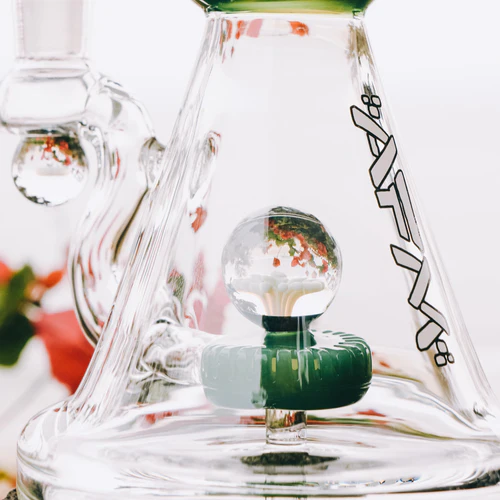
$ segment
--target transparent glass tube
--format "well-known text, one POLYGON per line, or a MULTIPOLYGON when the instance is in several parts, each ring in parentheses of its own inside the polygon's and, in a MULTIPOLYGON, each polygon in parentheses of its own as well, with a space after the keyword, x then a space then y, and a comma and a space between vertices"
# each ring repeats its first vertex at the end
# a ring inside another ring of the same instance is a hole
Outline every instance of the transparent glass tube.
POLYGON ((17 57, 31 59, 53 59, 86 58, 86 36, 90 4, 89 0, 50 0, 46 1, 32 0, 16 0, 17 16, 17 57))

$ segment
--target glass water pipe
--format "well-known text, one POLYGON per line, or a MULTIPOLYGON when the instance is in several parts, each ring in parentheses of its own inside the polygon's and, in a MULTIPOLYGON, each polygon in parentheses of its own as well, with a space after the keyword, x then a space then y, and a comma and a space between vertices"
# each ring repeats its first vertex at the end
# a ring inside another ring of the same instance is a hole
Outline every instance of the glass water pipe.
POLYGON ((88 182, 92 182, 88 207, 72 241, 70 269, 78 315, 89 340, 96 343, 111 308, 116 290, 131 247, 135 240, 135 227, 146 194, 155 180, 163 148, 154 138, 154 134, 145 111, 122 87, 94 70, 87 56, 87 25, 89 21, 89 2, 85 0, 58 1, 20 0, 16 2, 17 22, 17 51, 15 65, 0 86, 0 121, 7 130, 18 135, 20 143, 12 163, 12 175, 18 190, 32 202, 47 206, 56 206, 74 199, 83 192, 88 182))
MULTIPOLYGON (((87 375, 74 397, 32 418, 19 442, 19 490, 22 499, 116 499, 276 497, 399 498, 418 493, 427 499, 445 499, 451 490, 461 497, 499 495, 500 437, 498 406, 487 383, 415 199, 408 166, 404 165, 366 33, 362 9, 369 3, 344 0, 199 0, 207 15, 207 26, 196 70, 156 181, 148 192, 143 215, 137 220, 137 237, 87 375)), ((100 248, 80 239, 84 258, 100 248)), ((133 141, 136 159, 148 135, 133 141)), ((81 234, 93 234, 88 223, 81 234)))

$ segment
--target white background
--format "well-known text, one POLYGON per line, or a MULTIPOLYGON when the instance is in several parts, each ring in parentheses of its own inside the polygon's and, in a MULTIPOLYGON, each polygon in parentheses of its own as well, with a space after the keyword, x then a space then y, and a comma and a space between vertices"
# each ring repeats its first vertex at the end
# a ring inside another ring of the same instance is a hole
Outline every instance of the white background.
MULTIPOLYGON (((398 126, 398 143, 412 170, 423 208, 432 229, 474 343, 492 384, 500 395, 500 304, 500 198, 498 194, 500 186, 500 61, 497 56, 500 45, 500 0, 376 0, 367 13, 367 24, 383 84, 398 126)), ((164 143, 168 140, 194 64, 204 26, 203 12, 188 0, 95 0, 90 55, 97 69, 118 81, 142 101, 152 117, 159 137, 164 143)), ((12 6, 8 0, 0 0, 0 75, 6 74, 12 65, 14 52, 12 6)), ((12 228, 26 222, 27 204, 16 202, 17 212, 6 215, 11 202, 9 191, 0 189, 0 225, 12 228)), ((1 179, 3 183, 11 160, 0 152, 1 179)), ((6 232, 1 232, 0 251, 6 242, 6 232)))

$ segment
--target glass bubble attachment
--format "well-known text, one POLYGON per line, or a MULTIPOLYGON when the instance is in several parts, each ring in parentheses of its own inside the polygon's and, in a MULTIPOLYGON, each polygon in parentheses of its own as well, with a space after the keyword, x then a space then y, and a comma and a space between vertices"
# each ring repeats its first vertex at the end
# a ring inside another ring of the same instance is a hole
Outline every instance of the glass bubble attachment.
POLYGON ((77 197, 84 190, 89 174, 89 169, 86 157, 76 134, 64 134, 48 131, 41 131, 23 136, 12 163, 12 176, 17 189, 29 200, 38 204, 49 206, 57 206, 77 197))

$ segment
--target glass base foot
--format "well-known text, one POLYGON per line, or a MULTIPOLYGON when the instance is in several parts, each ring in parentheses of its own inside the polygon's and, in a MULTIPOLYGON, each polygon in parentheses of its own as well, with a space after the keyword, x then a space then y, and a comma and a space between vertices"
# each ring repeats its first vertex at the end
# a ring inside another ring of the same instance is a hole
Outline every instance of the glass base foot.
POLYGON ((64 405, 50 409, 38 415, 27 426, 19 443, 18 489, 21 500, 157 500, 163 498, 198 498, 215 499, 281 497, 295 499, 307 497, 340 498, 364 497, 393 500, 419 492, 418 498, 442 500, 478 497, 500 499, 500 440, 479 430, 474 430, 448 408, 430 400, 415 384, 411 402, 399 398, 401 384, 379 379, 359 405, 336 410, 310 411, 306 413, 259 410, 230 410, 210 406, 201 388, 188 388, 177 393, 177 403, 183 395, 197 406, 174 410, 170 402, 138 408, 100 428, 84 430, 80 425, 76 431, 71 425, 64 405), (293 446, 283 446, 284 436, 292 436, 293 446), (424 421, 433 423, 433 429, 421 426, 424 421), (399 403, 397 417, 390 414, 399 403), (303 434, 307 422, 307 437, 303 434))

